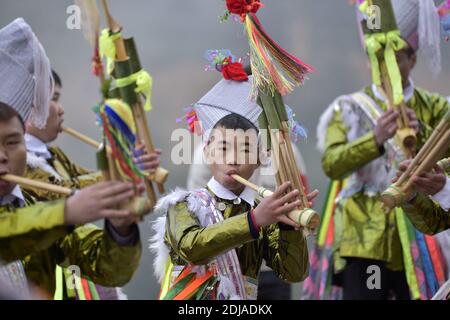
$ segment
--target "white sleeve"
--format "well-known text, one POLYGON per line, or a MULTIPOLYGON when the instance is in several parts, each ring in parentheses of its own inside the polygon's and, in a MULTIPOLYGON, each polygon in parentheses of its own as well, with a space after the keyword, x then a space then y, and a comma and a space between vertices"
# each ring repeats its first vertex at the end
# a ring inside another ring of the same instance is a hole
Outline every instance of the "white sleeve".
POLYGON ((441 207, 447 212, 450 208, 450 177, 447 177, 446 182, 443 189, 439 192, 431 197, 434 201, 438 202, 441 207))

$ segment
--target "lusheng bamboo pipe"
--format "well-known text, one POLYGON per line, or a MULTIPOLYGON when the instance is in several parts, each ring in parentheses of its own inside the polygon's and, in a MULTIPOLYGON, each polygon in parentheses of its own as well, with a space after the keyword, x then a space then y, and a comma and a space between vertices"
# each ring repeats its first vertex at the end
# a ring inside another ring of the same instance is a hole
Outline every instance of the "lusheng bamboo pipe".
POLYGON ((381 197, 385 210, 389 211, 395 207, 401 205, 408 197, 412 193, 413 186, 411 178, 414 176, 418 176, 432 169, 437 163, 444 167, 448 165, 448 159, 446 159, 439 161, 448 149, 450 145, 450 110, 444 117, 425 144, 413 160, 406 170, 400 177, 396 183, 391 185, 382 193, 381 197))
MULTIPOLYGON (((95 140, 83 134, 82 134, 75 130, 71 128, 65 127, 63 127, 63 132, 64 132, 81 141, 93 147, 98 149, 99 148, 101 144, 95 140)), ((107 147, 107 152, 110 153, 111 151, 109 147, 107 147)))
MULTIPOLYGON (((295 222, 301 226, 311 230, 315 230, 319 226, 320 220, 318 213, 311 209, 306 207, 306 208, 295 210, 288 213, 288 217, 295 222)), ((245 179, 238 175, 234 174, 230 176, 240 183, 252 189, 258 193, 263 198, 271 196, 273 192, 263 187, 260 187, 245 179)))
POLYGON ((409 119, 406 112, 407 105, 403 102, 398 105, 395 105, 393 99, 393 92, 389 78, 385 62, 383 59, 380 64, 381 68, 381 73, 383 81, 382 87, 379 89, 385 97, 388 108, 398 112, 399 116, 397 120, 397 124, 398 128, 396 134, 396 138, 400 143, 405 153, 408 158, 413 158, 415 149, 417 143, 417 139, 415 133, 413 129, 409 127, 409 119))
MULTIPOLYGON (((98 149, 99 148, 101 144, 93 139, 71 128, 65 127, 63 127, 63 132, 64 132, 81 141, 93 147, 98 149)), ((164 180, 165 182, 167 175, 166 176, 164 172, 168 172, 167 170, 161 167, 157 167, 162 173, 162 175, 157 173, 152 177, 155 182, 159 183, 163 183, 164 180)), ((108 154, 110 154, 111 150, 109 146, 106 146, 108 154)))
MULTIPOLYGON (((148 152, 153 152, 154 149, 143 107, 140 97, 137 97, 136 102, 130 103, 123 97, 122 97, 126 102, 130 104, 137 128, 137 136, 144 141, 146 148, 148 152)), ((119 33, 122 29, 122 28, 111 16, 108 5, 107 0, 102 0, 103 7, 110 31, 115 34, 119 34, 119 38, 115 39, 116 53, 116 62, 126 62, 130 60, 130 58, 126 50, 124 39, 119 33)), ((151 180, 156 182, 158 189, 161 194, 165 192, 164 184, 167 179, 169 172, 161 167, 157 167, 155 174, 151 178, 151 180)), ((147 180, 145 182, 146 188, 149 198, 156 203, 156 195, 151 182, 147 180)))
MULTIPOLYGON (((413 160, 411 164, 397 182, 396 185, 402 185, 416 168, 434 148, 436 144, 443 136, 448 129, 450 129, 450 123, 445 119, 439 123, 439 124, 433 132, 423 147, 419 151, 415 158, 413 160)), ((450 111, 448 114, 450 115, 450 111)))
POLYGON ((72 189, 43 182, 34 180, 10 174, 7 174, 0 176, 0 179, 9 182, 18 184, 26 188, 35 188, 66 196, 70 196, 72 193, 72 189))

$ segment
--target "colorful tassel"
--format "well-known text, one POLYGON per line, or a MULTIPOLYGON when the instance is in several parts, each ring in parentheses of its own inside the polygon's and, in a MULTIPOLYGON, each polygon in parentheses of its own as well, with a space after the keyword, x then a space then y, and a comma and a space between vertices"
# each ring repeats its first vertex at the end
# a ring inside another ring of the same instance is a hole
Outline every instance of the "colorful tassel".
POLYGON ((136 129, 132 113, 130 107, 120 100, 114 99, 108 99, 100 109, 100 118, 104 133, 112 151, 112 155, 117 165, 118 170, 120 174, 124 179, 133 181, 134 183, 138 183, 147 175, 133 160, 131 155, 134 155, 136 139, 136 129))
POLYGON ((302 85, 307 74, 313 71, 313 69, 294 56, 290 54, 267 35, 255 14, 247 14, 245 21, 246 28, 250 46, 251 64, 254 84, 253 88, 255 97, 259 89, 260 90, 267 93, 269 92, 273 95, 276 90, 282 95, 285 95, 293 91, 294 87, 302 85))

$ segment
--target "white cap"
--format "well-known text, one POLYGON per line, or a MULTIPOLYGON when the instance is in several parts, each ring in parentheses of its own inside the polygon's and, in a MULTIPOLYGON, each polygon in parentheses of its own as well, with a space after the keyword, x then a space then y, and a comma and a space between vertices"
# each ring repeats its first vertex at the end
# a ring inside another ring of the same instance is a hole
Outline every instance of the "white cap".
POLYGON ((419 52, 434 75, 438 74, 441 70, 441 56, 440 47, 441 35, 440 20, 438 12, 433 0, 392 0, 392 4, 398 26, 402 36, 414 50, 419 52))
POLYGON ((202 130, 204 134, 204 138, 208 138, 211 131, 218 122, 224 117, 233 113, 239 114, 250 121, 259 129, 258 119, 263 109, 251 98, 252 80, 251 75, 248 80, 243 82, 223 79, 219 82, 204 96, 193 106, 196 112, 201 125, 202 130))
POLYGON ((42 46, 30 27, 22 18, 18 18, 0 30, 0 101, 9 105, 15 109, 25 122, 31 120, 37 127, 41 128, 45 127, 49 110, 49 105, 53 92, 53 81, 49 59, 48 59, 42 46))

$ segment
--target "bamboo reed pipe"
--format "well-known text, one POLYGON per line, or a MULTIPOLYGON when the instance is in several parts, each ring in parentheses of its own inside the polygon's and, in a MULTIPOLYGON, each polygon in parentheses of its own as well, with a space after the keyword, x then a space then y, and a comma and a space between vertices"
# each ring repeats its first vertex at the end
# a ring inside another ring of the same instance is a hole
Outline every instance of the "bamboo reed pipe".
MULTIPOLYGON (((63 127, 63 132, 64 132, 81 141, 93 147, 98 148, 99 148, 101 144, 93 139, 71 128, 65 127, 63 127)), ((158 167, 158 169, 153 178, 156 181, 163 181, 163 179, 167 179, 168 171, 162 167, 158 167), (161 174, 166 176, 163 178, 160 176, 161 174)), ((106 146, 108 154, 112 153, 111 152, 111 148, 108 146, 106 146)))
MULTIPOLYGON (((426 157, 419 165, 416 170, 413 171, 412 175, 419 175, 426 171, 431 169, 438 161, 442 156, 442 155, 449 146, 450 144, 450 130, 447 130, 446 134, 440 140, 426 157)), ((402 188, 403 191, 406 191, 410 189, 412 185, 412 181, 413 180, 409 179, 402 188)))
POLYGON ((59 186, 51 184, 33 180, 26 178, 10 174, 7 174, 0 176, 0 179, 6 181, 18 184, 24 187, 35 188, 51 192, 62 195, 69 196, 72 194, 72 190, 69 188, 59 186))
MULTIPOLYGON (((81 141, 95 148, 99 148, 101 144, 93 139, 83 134, 82 134, 75 130, 71 128, 65 127, 63 127, 63 132, 64 132, 81 141)), ((107 147, 107 152, 110 153, 111 151, 109 147, 107 147)))
MULTIPOLYGON (((314 230, 319 226, 320 220, 319 215, 313 210, 308 208, 304 208, 300 210, 294 210, 287 214, 290 219, 300 225, 309 229, 314 230)), ((271 196, 273 192, 263 187, 260 187, 253 183, 243 178, 238 175, 234 174, 235 175, 231 175, 235 180, 244 185, 252 189, 258 193, 263 198, 271 196)))
POLYGON ((307 197, 305 193, 305 187, 302 180, 301 179, 301 174, 302 174, 297 163, 292 146, 292 141, 290 137, 289 130, 290 130, 287 122, 283 122, 282 124, 286 141, 288 142, 286 143, 290 159, 290 163, 292 164, 292 169, 297 173, 296 178, 298 180, 299 186, 299 190, 302 196, 303 200, 303 201, 308 208, 309 205, 309 201, 308 203, 307 197))
POLYGON ((402 185, 408 179, 412 172, 424 159, 428 153, 432 150, 434 146, 448 128, 450 124, 446 121, 441 121, 425 144, 419 151, 408 168, 399 179, 396 184, 398 186, 402 185))

